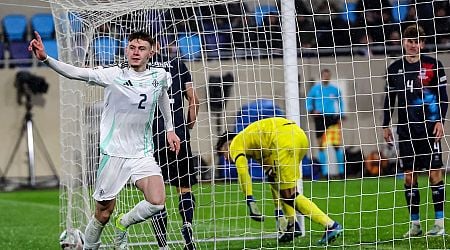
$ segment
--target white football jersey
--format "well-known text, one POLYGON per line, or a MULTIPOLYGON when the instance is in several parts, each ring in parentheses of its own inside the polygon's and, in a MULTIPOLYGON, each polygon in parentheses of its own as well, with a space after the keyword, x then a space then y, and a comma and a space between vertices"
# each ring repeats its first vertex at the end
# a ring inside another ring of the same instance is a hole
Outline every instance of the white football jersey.
POLYGON ((157 103, 162 93, 167 91, 171 84, 171 78, 163 68, 150 68, 142 72, 137 72, 127 67, 120 67, 117 66, 108 68, 98 68, 89 72, 89 82, 98 84, 105 87, 104 94, 104 106, 100 126, 100 147, 101 153, 117 157, 132 158, 138 158, 153 155, 152 124, 157 103))

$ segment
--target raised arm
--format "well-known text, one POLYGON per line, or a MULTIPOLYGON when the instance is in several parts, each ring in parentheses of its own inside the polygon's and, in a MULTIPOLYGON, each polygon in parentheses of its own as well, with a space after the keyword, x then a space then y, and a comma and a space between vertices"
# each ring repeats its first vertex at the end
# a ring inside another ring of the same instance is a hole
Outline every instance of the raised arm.
POLYGON ((236 158, 232 160, 235 162, 235 163, 238 175, 239 182, 242 190, 244 194, 246 197, 253 196, 252 184, 252 180, 248 169, 248 160, 244 153, 240 153, 242 154, 238 154, 236 158))
POLYGON ((31 40, 29 45, 28 50, 33 52, 37 59, 47 64, 51 68, 61 75, 70 79, 85 81, 89 81, 92 74, 93 76, 93 70, 89 68, 82 68, 73 66, 59 61, 55 59, 48 56, 45 50, 45 48, 39 33, 35 31, 35 39, 31 40))

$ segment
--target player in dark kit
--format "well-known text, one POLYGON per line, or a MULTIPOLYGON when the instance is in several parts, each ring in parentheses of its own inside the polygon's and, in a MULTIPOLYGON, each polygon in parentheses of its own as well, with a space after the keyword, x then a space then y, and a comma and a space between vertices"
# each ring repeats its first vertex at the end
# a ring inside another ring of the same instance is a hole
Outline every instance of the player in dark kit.
MULTIPOLYGON (((162 168, 162 172, 164 179, 177 188, 179 195, 179 212, 183 221, 182 234, 185 241, 185 249, 195 249, 192 232, 192 226, 195 204, 195 198, 192 192, 191 187, 197 183, 196 173, 194 168, 190 142, 190 134, 189 129, 192 129, 196 120, 198 112, 199 101, 193 86, 191 75, 185 64, 177 58, 170 58, 157 52, 152 59, 151 63, 155 66, 164 68, 172 75, 172 84, 168 91, 171 107, 174 127, 176 132, 179 137, 181 142, 179 154, 177 155, 168 150, 167 143, 165 139, 165 133, 163 120, 161 115, 158 111, 153 125, 155 154, 155 158, 162 168), (187 120, 184 113, 185 107, 184 100, 186 98, 188 102, 188 109, 187 120)), ((165 208, 159 215, 153 217, 152 222, 155 231, 160 249, 167 249, 167 237, 166 233, 167 223, 167 213, 165 208)))
POLYGON ((429 180, 435 212, 435 225, 427 232, 428 236, 444 235, 444 218, 443 209, 445 196, 444 191, 444 183, 442 177, 442 156, 440 139, 443 135, 443 124, 448 106, 448 98, 446 88, 447 80, 442 63, 434 58, 420 54, 425 45, 423 28, 413 25, 406 28, 403 35, 403 42, 404 54, 403 58, 396 60, 388 67, 383 127, 385 140, 390 144, 394 139, 390 126, 391 116, 396 108, 398 115, 397 133, 398 137, 399 154, 401 161, 401 166, 404 172, 405 188, 405 195, 410 215, 411 224, 408 232, 403 237, 414 237, 422 235, 420 224, 419 211, 420 199, 418 186, 417 173, 423 169, 428 170, 429 180))

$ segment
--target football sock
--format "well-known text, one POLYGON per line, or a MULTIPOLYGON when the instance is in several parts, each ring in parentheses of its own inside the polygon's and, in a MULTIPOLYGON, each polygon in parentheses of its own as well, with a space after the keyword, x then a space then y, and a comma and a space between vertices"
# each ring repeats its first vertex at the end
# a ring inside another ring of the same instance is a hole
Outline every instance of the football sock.
POLYGON ((336 155, 336 159, 338 166, 340 176, 345 174, 345 166, 344 151, 342 147, 340 146, 336 147, 335 148, 336 155))
POLYGON ((282 200, 281 204, 284 212, 284 215, 288 220, 291 223, 295 221, 296 213, 294 207, 290 206, 284 202, 282 200))
POLYGON ((123 226, 127 228, 131 225, 144 221, 163 209, 164 209, 164 205, 156 205, 152 204, 145 200, 142 200, 134 207, 127 213, 122 217, 120 222, 123 226))
POLYGON ((405 185, 404 184, 405 192, 405 196, 410 214, 410 220, 413 221, 419 221, 420 218, 419 215, 420 195, 418 187, 418 183, 417 183, 412 186, 413 187, 405 185))
POLYGON ((445 182, 441 181, 435 185, 431 185, 433 204, 434 204, 435 214, 436 224, 440 224, 438 220, 442 221, 442 225, 443 223, 444 214, 443 211, 443 206, 445 197, 444 188, 444 183, 445 182))
POLYGON ((167 212, 165 206, 164 209, 158 212, 151 218, 152 224, 156 237, 158 244, 159 247, 163 247, 167 246, 167 229, 166 231, 167 225, 167 212))
POLYGON ((186 193, 182 193, 179 197, 179 212, 183 220, 183 223, 190 223, 192 224, 194 214, 195 202, 195 198, 193 193, 192 192, 188 192, 186 193))
POLYGON ((104 225, 100 222, 93 216, 92 217, 87 224, 85 231, 85 236, 84 249, 98 249, 100 245, 100 236, 104 227, 104 225))
POLYGON ((323 211, 318 208, 316 204, 311 201, 303 195, 298 194, 294 194, 290 199, 285 199, 284 202, 293 207, 295 202, 295 209, 304 215, 310 217, 312 221, 313 221, 320 224, 325 227, 329 227, 327 226, 331 224, 331 226, 334 222, 334 221, 326 215, 323 211))
POLYGON ((280 209, 275 209, 274 212, 275 218, 278 219, 278 218, 283 216, 284 215, 282 210, 280 209))

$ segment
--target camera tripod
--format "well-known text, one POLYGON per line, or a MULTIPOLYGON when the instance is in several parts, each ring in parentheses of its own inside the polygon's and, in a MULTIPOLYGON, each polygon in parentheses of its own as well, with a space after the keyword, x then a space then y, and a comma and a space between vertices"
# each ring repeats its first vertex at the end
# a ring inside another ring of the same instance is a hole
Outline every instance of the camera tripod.
POLYGON ((59 183, 59 179, 56 171, 55 166, 45 145, 43 140, 36 126, 33 125, 32 115, 33 116, 31 111, 32 107, 31 101, 31 97, 27 95, 26 102, 26 111, 20 133, 4 171, 1 175, 0 180, 0 185, 6 186, 8 181, 6 177, 12 165, 14 159, 19 149, 24 136, 26 135, 27 143, 28 171, 27 183, 20 186, 31 188, 36 188, 38 184, 42 184, 37 182, 36 178, 35 163, 35 151, 34 136, 35 134, 37 139, 36 142, 38 147, 40 146, 41 151, 42 151, 47 162, 53 174, 53 178, 59 183))

